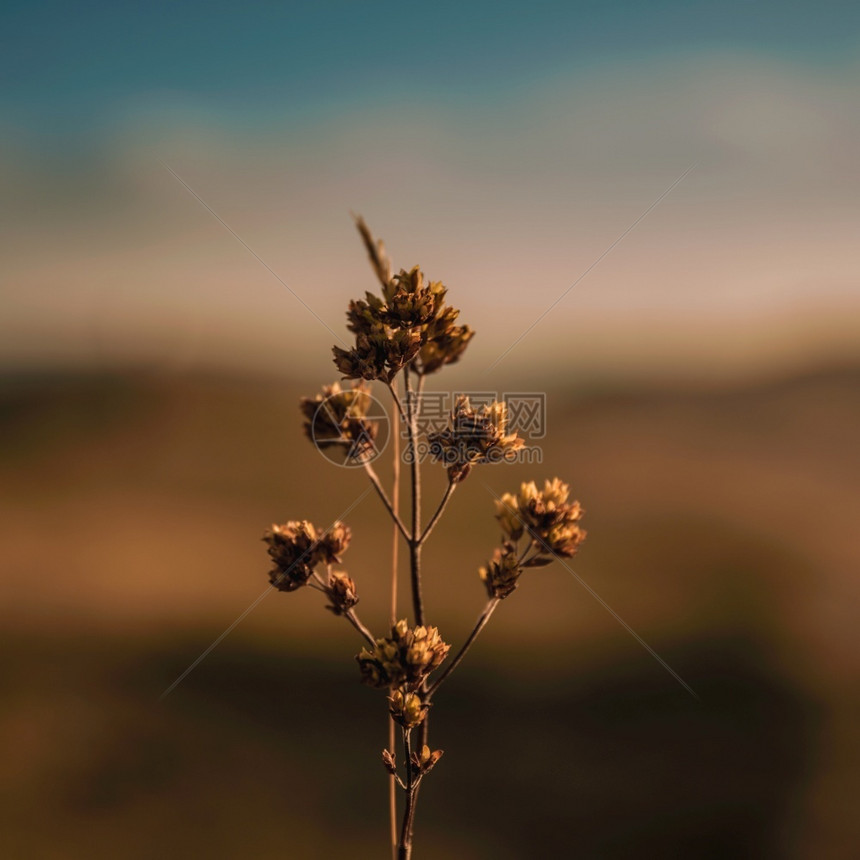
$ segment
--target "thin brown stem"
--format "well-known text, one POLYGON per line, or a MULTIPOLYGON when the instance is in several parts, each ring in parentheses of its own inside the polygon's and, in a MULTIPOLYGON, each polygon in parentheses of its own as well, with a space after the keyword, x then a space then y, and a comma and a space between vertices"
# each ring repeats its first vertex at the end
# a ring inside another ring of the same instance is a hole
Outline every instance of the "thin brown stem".
POLYGON ((421 532, 421 476, 418 447, 417 418, 418 405, 410 384, 410 374, 408 366, 404 372, 406 395, 407 423, 410 457, 411 477, 412 513, 411 531, 412 537, 409 543, 410 555, 410 569, 414 615, 416 625, 425 624, 421 582, 421 545, 418 537, 421 532))
POLYGON ((444 511, 452 494, 457 486, 457 482, 449 481, 448 485, 441 501, 436 511, 431 518, 424 530, 419 539, 419 544, 423 544, 427 539, 444 511))
MULTIPOLYGON (((407 421, 407 415, 402 402, 393 383, 386 383, 387 386, 392 395, 393 401, 396 406, 401 419, 405 422, 407 421)), ((404 370, 404 375, 407 373, 404 370)))
MULTIPOLYGON (((392 540, 392 559, 390 605, 390 620, 392 627, 397 620, 399 541, 398 531, 408 540, 408 536, 404 534, 405 530, 395 519, 392 540)), ((398 426, 397 432, 393 432, 392 486, 391 505, 394 514, 399 520, 400 476, 400 435, 398 426)), ((393 396, 396 397, 396 384, 391 384, 390 388, 393 396)), ((393 741, 388 749, 393 749, 393 741)))
POLYGON ((398 860, 410 860, 412 852, 412 842, 415 808, 417 797, 417 783, 414 778, 413 769, 411 761, 411 745, 410 741, 411 731, 407 729, 403 733, 404 754, 406 761, 405 765, 407 778, 406 783, 406 797, 404 813, 402 821, 398 851, 398 860))
POLYGON ((349 609, 343 612, 343 615, 352 625, 365 639, 373 648, 376 644, 376 641, 369 629, 359 620, 353 609, 349 609))
POLYGON ((528 553, 533 547, 532 543, 528 543, 525 548, 520 557, 518 558, 517 563, 520 567, 524 562, 528 553))
POLYGON ((410 561, 413 601, 413 609, 416 625, 424 625, 425 621, 424 614, 421 581, 421 577, 420 546, 414 543, 410 545, 410 561))
POLYGON ((500 598, 494 597, 489 600, 466 641, 454 657, 446 666, 427 691, 424 701, 429 701, 440 686, 461 662, 481 631, 487 623, 500 602, 500 598))
MULTIPOLYGON (((397 623, 399 541, 401 530, 395 521, 392 536, 392 554, 390 609, 390 622, 392 627, 397 623)), ((400 471, 400 431, 399 420, 394 422, 393 439, 392 486, 391 503, 394 514, 399 517, 400 471)), ((397 844, 398 840, 397 819, 397 783, 399 779, 395 774, 391 774, 389 780, 389 817, 392 860, 397 860, 397 844)), ((395 747, 396 725, 393 719, 389 714, 388 719, 388 749, 393 751, 395 747)), ((397 398, 395 384, 389 386, 392 396, 397 398)), ((405 788, 401 781, 401 787, 405 788)))
POLYGON ((387 510, 395 525, 406 541, 411 541, 411 536, 400 518, 398 513, 392 501, 388 498, 377 474, 369 462, 364 459, 363 464, 364 468, 372 484, 387 510))
MULTIPOLYGON (((365 639, 373 648, 376 643, 376 639, 369 630, 360 620, 353 609, 351 608, 340 613, 365 639)), ((317 571, 313 570, 312 575, 316 583, 308 581, 307 585, 326 594, 330 593, 325 582, 317 571)), ((331 575, 331 565, 327 565, 327 570, 331 575)))
MULTIPOLYGON (((425 622, 421 583, 421 548, 422 542, 421 519, 421 475, 418 446, 418 416, 420 408, 420 394, 423 389, 423 377, 418 376, 417 396, 414 395, 410 383, 410 370, 408 365, 404 372, 406 399, 406 414, 400 409, 407 428, 410 461, 412 514, 411 527, 412 538, 409 542, 410 562, 410 577, 415 623, 422 626, 425 622)), ((399 860, 410 860, 412 851, 412 840, 415 810, 417 801, 419 779, 415 779, 412 765, 410 744, 411 732, 407 729, 404 733, 404 748, 406 759, 407 788, 398 853, 399 860)), ((420 728, 420 741, 422 745, 427 741, 427 721, 426 717, 420 728)))

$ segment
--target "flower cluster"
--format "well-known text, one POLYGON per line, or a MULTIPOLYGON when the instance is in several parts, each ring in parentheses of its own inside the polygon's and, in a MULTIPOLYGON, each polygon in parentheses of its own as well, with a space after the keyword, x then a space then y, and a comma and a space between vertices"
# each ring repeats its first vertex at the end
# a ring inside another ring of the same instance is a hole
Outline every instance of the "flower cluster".
POLYGON ((346 447, 349 459, 360 459, 374 451, 378 426, 376 422, 366 419, 372 400, 367 386, 362 381, 351 388, 343 389, 338 381, 324 387, 321 393, 312 398, 302 398, 300 404, 305 420, 303 425, 306 435, 320 449, 341 445, 346 447))
POLYGON ((584 512, 578 501, 568 502, 570 487, 556 478, 545 482, 543 490, 539 490, 534 482, 523 483, 518 494, 506 493, 496 503, 496 517, 502 529, 504 538, 502 548, 495 550, 492 558, 478 572, 490 596, 502 599, 511 594, 517 587, 519 578, 525 568, 546 566, 556 557, 567 558, 573 557, 587 534, 578 524, 584 512), (519 541, 525 535, 530 542, 520 554, 519 541))
POLYGON ((325 607, 336 615, 342 615, 358 603, 358 598, 354 581, 344 572, 331 572, 329 576, 325 591, 331 603, 325 607))
POLYGON ((410 363, 418 374, 429 374, 458 361, 474 334, 469 327, 455 324, 460 311, 445 304, 447 289, 441 282, 426 282, 422 270, 417 266, 390 276, 390 265, 381 243, 376 243, 362 221, 359 227, 369 253, 372 265, 383 286, 381 297, 367 291, 364 300, 351 300, 347 313, 348 329, 356 336, 355 345, 349 349, 333 346, 335 365, 344 376, 351 379, 377 380, 390 383, 401 369, 410 363))
POLYGON ((268 546, 268 553, 273 563, 270 573, 270 583, 280 591, 293 591, 305 585, 312 575, 317 564, 339 562, 341 554, 347 549, 351 538, 350 528, 338 521, 326 532, 320 532, 309 521, 289 521, 282 525, 274 524, 265 533, 263 539, 268 546))
POLYGON ((475 332, 467 325, 460 326, 452 324, 458 314, 457 310, 449 308, 449 313, 444 314, 428 323, 425 341, 419 351, 416 363, 417 372, 425 375, 436 372, 445 365, 457 363, 475 332))
POLYGON ((559 479, 546 480, 541 491, 533 481, 521 485, 518 495, 504 494, 496 503, 496 515, 505 534, 512 540, 518 540, 525 530, 542 552, 564 558, 572 557, 587 534, 579 525, 584 512, 578 501, 568 502, 570 487, 559 479))
POLYGON ((457 317, 456 309, 446 307, 444 301, 447 290, 441 282, 433 282, 425 283, 423 271, 416 265, 408 272, 402 270, 394 276, 390 283, 383 291, 386 300, 379 310, 384 321, 392 327, 410 329, 426 325, 433 321, 440 320, 441 315, 457 317))
POLYGON ((437 627, 427 626, 409 627, 406 620, 400 620, 391 629, 389 636, 377 639, 373 649, 364 648, 357 658, 363 681, 371 686, 379 688, 399 686, 411 691, 416 690, 428 675, 443 662, 451 647, 441 639, 437 627))
POLYGON ((493 556, 483 567, 479 568, 479 576, 486 586, 489 596, 502 599, 508 596, 516 589, 522 569, 519 562, 516 546, 506 541, 501 549, 495 549, 493 556))
POLYGON ((429 708, 418 693, 411 691, 406 687, 401 687, 394 690, 388 699, 390 715, 398 724, 407 729, 415 728, 422 723, 429 708))
POLYGON ((398 372, 416 356, 421 346, 420 334, 416 331, 402 330, 394 330, 384 325, 378 325, 356 334, 356 346, 348 350, 337 346, 333 347, 335 365, 346 378, 354 379, 379 380, 388 383, 392 381, 398 372))
POLYGON ((450 480, 456 482, 464 480, 474 464, 510 460, 526 443, 516 432, 507 433, 507 408, 505 403, 498 401, 473 409, 467 396, 460 396, 452 412, 449 426, 440 431, 429 435, 430 452, 433 457, 447 466, 450 480))
POLYGON ((425 743, 420 752, 416 751, 411 754, 410 759, 414 772, 422 775, 428 773, 436 764, 443 754, 443 750, 438 750, 432 751, 425 743))

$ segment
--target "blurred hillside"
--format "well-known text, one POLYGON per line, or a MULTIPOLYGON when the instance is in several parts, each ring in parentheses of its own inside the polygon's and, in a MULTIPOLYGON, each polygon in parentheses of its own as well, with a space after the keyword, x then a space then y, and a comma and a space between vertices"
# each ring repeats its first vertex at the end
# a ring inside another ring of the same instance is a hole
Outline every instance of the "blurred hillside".
MULTIPOLYGON (((434 720, 435 743, 449 751, 421 794, 415 857, 848 857, 860 837, 852 808, 860 762, 860 635, 857 630, 860 493, 860 368, 833 368, 791 377, 734 385, 579 388, 550 390, 543 465, 478 468, 457 492, 426 553, 427 593, 432 618, 449 641, 460 642, 484 602, 476 570, 498 541, 491 496, 530 478, 564 477, 585 506, 589 538, 571 567, 690 684, 703 701, 697 703, 559 564, 533 572, 505 604, 441 699, 434 720)), ((305 517, 324 525, 339 516, 366 488, 362 475, 329 465, 302 436, 296 401, 314 389, 271 378, 129 374, 9 376, 0 381, 0 603, 2 607, 0 849, 7 857, 382 857, 386 838, 384 774, 376 759, 385 737, 383 700, 357 684, 355 632, 321 609, 315 593, 270 594, 164 702, 158 696, 265 588, 267 564, 260 534, 271 521, 305 517)), ((384 625, 387 556, 391 532, 372 493, 346 516, 355 536, 345 562, 360 587, 362 619, 377 631, 384 625)), ((428 465, 427 508, 442 489, 442 476, 428 465)))

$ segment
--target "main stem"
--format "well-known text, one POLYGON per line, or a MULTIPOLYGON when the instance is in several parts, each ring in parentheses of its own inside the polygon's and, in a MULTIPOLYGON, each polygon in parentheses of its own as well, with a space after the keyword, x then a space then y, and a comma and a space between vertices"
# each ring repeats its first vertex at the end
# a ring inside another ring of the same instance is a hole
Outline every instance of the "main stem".
POLYGON ((410 383, 410 372, 408 366, 404 372, 406 395, 407 427, 410 455, 412 516, 411 523, 411 537, 409 541, 410 559, 410 569, 414 615, 416 625, 425 624, 421 582, 421 477, 418 446, 417 417, 418 405, 410 383))
MULTIPOLYGON (((391 592, 390 597, 390 622, 392 627, 397 623, 398 566, 400 533, 401 529, 398 525, 399 507, 400 457, 400 423, 398 418, 393 424, 393 451, 391 504, 393 509, 394 520, 392 542, 391 592)), ((393 860, 397 860, 398 846, 397 817, 397 787, 394 774, 389 776, 389 814, 391 847, 393 860)), ((388 719, 388 749, 394 752, 396 737, 396 724, 389 714, 388 719)), ((396 389, 392 388, 392 396, 397 400, 396 389)))
MULTIPOLYGON (((411 491, 411 534, 408 542, 410 562, 410 577, 415 621, 416 625, 424 625, 425 621, 421 582, 421 552, 422 540, 421 517, 421 477, 418 444, 417 418, 420 405, 410 382, 410 371, 408 366, 404 371, 406 399, 406 419, 410 459, 411 491)), ((410 759, 410 745, 411 731, 404 731, 404 748, 406 760, 407 787, 398 854, 399 860, 407 860, 411 857, 413 828, 418 789, 412 770, 410 759)), ((419 743, 423 746, 427 736, 427 717, 420 727, 419 743)), ((418 392, 421 391, 423 379, 418 384, 418 392)))
POLYGON ((403 733, 405 765, 407 778, 406 789, 406 804, 401 828, 400 841, 398 852, 398 860, 410 860, 412 852, 412 842, 415 807, 418 786, 415 782, 411 760, 411 746, 410 742, 411 730, 407 729, 403 733))

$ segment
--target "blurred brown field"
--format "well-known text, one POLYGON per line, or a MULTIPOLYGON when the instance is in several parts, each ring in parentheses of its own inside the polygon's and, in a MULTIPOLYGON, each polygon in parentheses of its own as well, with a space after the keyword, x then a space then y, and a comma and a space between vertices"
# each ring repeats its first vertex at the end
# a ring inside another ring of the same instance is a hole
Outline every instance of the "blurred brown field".
MULTIPOLYGON (((566 385, 550 391, 543 465, 477 468, 454 497, 426 552, 426 588, 432 618, 448 641, 461 642, 484 602, 476 570, 497 543, 492 497, 527 478, 563 477, 584 505, 589 538, 570 567, 697 692, 698 702, 560 565, 529 572, 438 700, 433 742, 448 752, 423 790, 417 825, 417 858, 851 857, 860 839, 854 806, 860 769, 860 636, 857 626, 860 498, 860 368, 830 367, 755 381, 675 385, 566 385)), ((18 374, 0 381, 0 544, 2 625, 0 735, 2 741, 0 851, 12 858, 386 857, 386 778, 378 757, 387 735, 382 697, 358 684, 355 632, 322 609, 316 593, 269 594, 167 698, 158 697, 265 589, 267 565, 260 534, 271 521, 305 517, 323 525, 338 517, 367 487, 361 474, 326 463, 302 436, 296 398, 315 389, 274 377, 116 373, 18 374)), ((389 527, 372 493, 345 516, 355 535, 345 563, 360 587, 362 619, 377 631, 385 625, 389 527)), ((442 491, 442 475, 428 465, 428 502, 442 491)))

